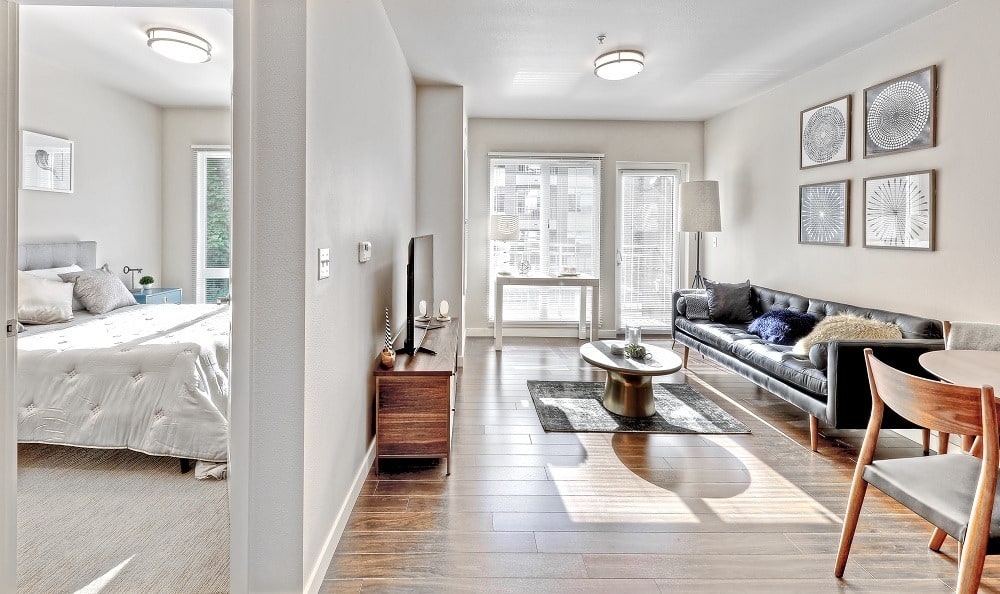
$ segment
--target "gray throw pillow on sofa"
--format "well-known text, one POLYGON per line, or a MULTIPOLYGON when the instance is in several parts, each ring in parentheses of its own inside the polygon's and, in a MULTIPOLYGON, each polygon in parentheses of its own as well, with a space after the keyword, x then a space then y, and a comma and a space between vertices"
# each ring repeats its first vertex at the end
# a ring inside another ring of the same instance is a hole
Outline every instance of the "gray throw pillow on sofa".
POLYGON ((137 304, 133 295, 120 279, 108 270, 106 266, 102 268, 68 273, 58 275, 65 281, 74 283, 73 293, 90 313, 103 314, 118 308, 137 304))
POLYGON ((714 321, 724 323, 741 323, 750 322, 754 317, 754 312, 751 303, 751 289, 749 280, 744 283, 729 284, 706 281, 707 291, 707 298, 710 318, 714 321))

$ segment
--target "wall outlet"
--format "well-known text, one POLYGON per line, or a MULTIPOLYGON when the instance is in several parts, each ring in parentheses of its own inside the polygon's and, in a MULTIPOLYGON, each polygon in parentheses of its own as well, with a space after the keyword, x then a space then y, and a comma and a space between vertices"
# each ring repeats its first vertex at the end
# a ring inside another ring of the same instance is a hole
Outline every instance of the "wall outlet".
POLYGON ((330 253, 330 248, 320 248, 318 251, 318 279, 321 280, 328 278, 330 275, 331 262, 330 253))
POLYGON ((713 236, 712 239, 712 247, 718 247, 718 238, 717 236, 713 236))
POLYGON ((372 256, 372 244, 368 240, 363 242, 359 242, 358 247, 358 262, 363 263, 368 262, 372 256))

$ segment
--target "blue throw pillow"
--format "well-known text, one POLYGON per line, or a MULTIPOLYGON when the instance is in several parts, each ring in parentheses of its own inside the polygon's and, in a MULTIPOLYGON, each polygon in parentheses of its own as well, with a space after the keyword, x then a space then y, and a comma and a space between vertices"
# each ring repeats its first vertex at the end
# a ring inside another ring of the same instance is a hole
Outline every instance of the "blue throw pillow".
POLYGON ((808 334, 819 321, 816 317, 808 313, 798 312, 788 309, 779 309, 767 312, 752 321, 749 326, 747 331, 758 336, 768 342, 789 346, 794 345, 796 341, 808 334))

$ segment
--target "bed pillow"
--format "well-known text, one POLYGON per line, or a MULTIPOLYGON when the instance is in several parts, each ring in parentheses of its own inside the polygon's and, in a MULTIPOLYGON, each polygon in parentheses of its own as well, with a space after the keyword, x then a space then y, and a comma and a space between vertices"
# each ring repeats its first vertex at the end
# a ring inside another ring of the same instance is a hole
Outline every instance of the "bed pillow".
POLYGON ((19 271, 18 276, 18 299, 17 316, 19 322, 34 324, 47 324, 65 322, 73 318, 72 302, 73 286, 67 283, 42 278, 19 271))
POLYGON ((138 304, 130 291, 118 277, 109 271, 106 265, 102 268, 77 272, 64 273, 59 275, 64 281, 73 283, 73 292, 89 312, 96 314, 102 314, 123 307, 138 304))
POLYGON ((748 333, 757 335, 767 342, 788 346, 794 345, 796 341, 809 334, 819 321, 816 317, 807 313, 794 311, 789 309, 777 309, 765 313, 752 321, 748 328, 748 333))
POLYGON ((729 284, 706 281, 709 312, 710 318, 714 321, 724 323, 743 323, 750 322, 754 317, 753 309, 751 305, 751 289, 749 280, 743 283, 729 284))
POLYGON ((902 333, 899 327, 893 324, 846 314, 841 314, 828 317, 819 322, 807 336, 797 342, 792 352, 795 356, 809 357, 812 345, 841 339, 876 340, 902 339, 902 333))
MULTIPOLYGON (((29 270, 25 271, 28 274, 55 281, 64 282, 59 275, 64 273, 79 272, 83 270, 80 266, 74 265, 69 266, 54 268, 29 270)), ((82 303, 74 296, 72 303, 72 308, 74 311, 86 309, 82 303)))

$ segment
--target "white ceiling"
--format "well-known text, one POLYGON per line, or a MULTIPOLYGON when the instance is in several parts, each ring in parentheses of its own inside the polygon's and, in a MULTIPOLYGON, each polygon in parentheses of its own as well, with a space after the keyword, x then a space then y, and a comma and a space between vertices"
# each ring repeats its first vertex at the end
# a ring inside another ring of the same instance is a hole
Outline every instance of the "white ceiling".
POLYGON ((56 6, 22 6, 20 10, 20 51, 61 67, 93 78, 109 86, 163 107, 223 107, 229 105, 232 67, 232 16, 229 11, 219 8, 155 8, 56 6), (164 26, 185 30, 205 38, 212 44, 212 60, 203 64, 184 64, 172 61, 150 50, 146 45, 146 30, 154 26, 164 26))
MULTIPOLYGON (((469 117, 690 120, 703 120, 731 108, 794 77, 948 5, 956 0, 510 0, 382 0, 417 83, 444 83, 464 86, 469 117), (605 81, 593 75, 593 60, 604 51, 629 48, 645 52, 647 68, 637 76, 623 81, 605 81), (605 47, 598 46, 596 36, 606 33, 605 47)), ((886 76, 895 75, 897 69, 887 64, 886 76)))

